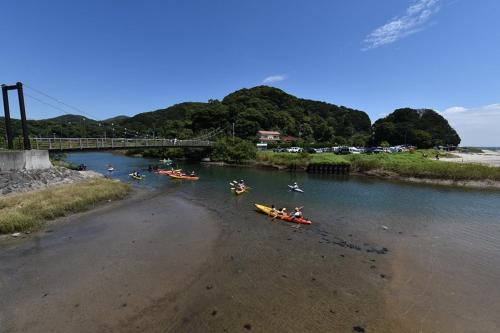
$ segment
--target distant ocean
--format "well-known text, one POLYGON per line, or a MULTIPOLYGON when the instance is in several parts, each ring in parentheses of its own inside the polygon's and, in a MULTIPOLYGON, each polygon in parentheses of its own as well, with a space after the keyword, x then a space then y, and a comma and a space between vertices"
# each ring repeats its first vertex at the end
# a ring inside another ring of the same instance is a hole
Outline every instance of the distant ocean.
POLYGON ((500 147, 477 147, 484 150, 490 150, 500 152, 500 147))

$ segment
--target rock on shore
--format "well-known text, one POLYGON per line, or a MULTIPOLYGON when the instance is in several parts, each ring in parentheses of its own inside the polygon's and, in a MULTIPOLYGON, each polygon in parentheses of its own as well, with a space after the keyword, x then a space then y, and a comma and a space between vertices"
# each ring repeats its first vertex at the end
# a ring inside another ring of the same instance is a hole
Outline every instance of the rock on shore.
POLYGON ((73 183, 95 177, 102 177, 102 175, 93 171, 76 171, 61 167, 53 167, 53 168, 38 170, 27 170, 12 172, 8 171, 0 172, 0 195, 5 195, 16 192, 25 192, 44 188, 49 186, 63 184, 73 183))

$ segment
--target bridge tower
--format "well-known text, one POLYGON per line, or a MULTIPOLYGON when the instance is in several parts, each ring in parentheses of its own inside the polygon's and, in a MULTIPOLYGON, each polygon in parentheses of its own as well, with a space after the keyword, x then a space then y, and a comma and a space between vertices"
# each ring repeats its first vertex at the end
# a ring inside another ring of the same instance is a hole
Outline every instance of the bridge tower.
POLYGON ((23 88, 23 84, 20 82, 18 82, 14 85, 7 85, 3 84, 1 85, 2 89, 3 102, 4 110, 7 141, 8 149, 13 149, 13 139, 11 123, 8 95, 8 90, 17 90, 18 94, 20 112, 21 116, 21 120, 23 136, 23 146, 25 150, 30 150, 31 146, 30 142, 26 116, 24 99, 23 88))

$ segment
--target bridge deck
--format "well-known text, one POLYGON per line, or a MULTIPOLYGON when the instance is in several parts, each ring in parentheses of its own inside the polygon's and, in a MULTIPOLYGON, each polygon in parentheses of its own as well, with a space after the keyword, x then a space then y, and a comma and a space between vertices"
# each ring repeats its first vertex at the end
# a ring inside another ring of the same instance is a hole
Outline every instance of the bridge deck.
POLYGON ((150 148, 163 147, 210 147, 213 145, 213 141, 203 140, 188 140, 166 139, 141 139, 119 138, 31 138, 31 145, 32 149, 51 150, 104 150, 113 149, 136 148, 150 148))

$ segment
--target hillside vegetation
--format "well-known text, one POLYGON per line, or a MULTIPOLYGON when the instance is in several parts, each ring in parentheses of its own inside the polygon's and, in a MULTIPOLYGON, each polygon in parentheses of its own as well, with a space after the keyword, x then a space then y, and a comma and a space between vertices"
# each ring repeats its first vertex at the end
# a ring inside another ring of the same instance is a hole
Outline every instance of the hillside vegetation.
POLYGON ((460 138, 456 131, 450 126, 447 120, 438 113, 432 110, 428 109, 417 110, 408 108, 398 109, 384 118, 378 120, 373 124, 374 136, 374 144, 379 145, 383 142, 387 142, 392 145, 396 145, 408 143, 421 148, 427 148, 439 145, 451 144, 457 146, 460 142, 460 138))
MULTIPOLYGON (((198 102, 187 102, 174 105, 167 108, 138 114, 132 117, 120 116, 101 121, 97 121, 81 116, 69 115, 43 120, 29 121, 29 128, 32 136, 57 137, 157 137, 186 139, 202 135, 216 129, 221 129, 227 134, 231 133, 234 125, 235 136, 245 140, 255 141, 257 130, 278 130, 283 134, 297 138, 296 144, 313 144, 361 146, 386 143, 394 145, 407 143, 422 147, 430 147, 437 144, 458 144, 461 139, 442 116, 431 110, 398 109, 387 117, 379 120, 372 126, 369 116, 363 111, 319 101, 298 98, 276 88, 265 86, 259 86, 248 89, 242 89, 229 94, 221 100, 210 100, 206 103, 198 102)), ((13 120, 14 134, 19 137, 21 133, 20 120, 13 120)), ((0 118, 0 134, 4 137, 5 129, 4 120, 0 118)))

